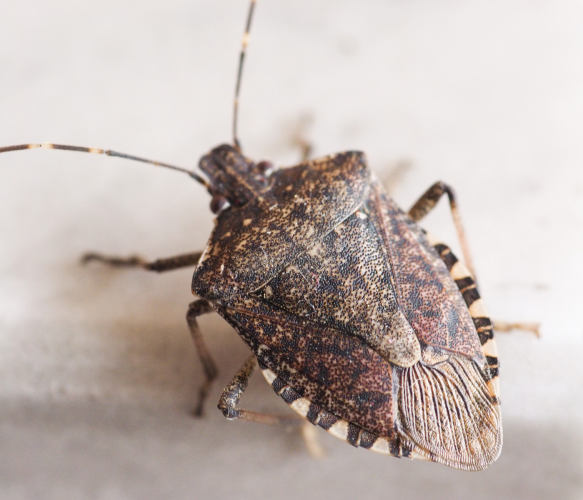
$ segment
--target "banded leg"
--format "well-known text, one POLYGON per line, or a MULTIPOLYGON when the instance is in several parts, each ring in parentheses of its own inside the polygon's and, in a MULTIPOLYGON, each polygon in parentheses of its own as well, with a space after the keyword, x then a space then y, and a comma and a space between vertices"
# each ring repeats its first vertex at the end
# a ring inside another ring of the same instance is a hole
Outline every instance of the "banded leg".
POLYGON ((540 323, 526 322, 508 322, 495 320, 493 323, 496 330, 498 332, 508 333, 514 330, 518 330, 530 332, 534 334, 535 336, 540 338, 540 323))
POLYGON ((326 452, 320 443, 318 437, 318 432, 317 427, 310 422, 306 420, 303 424, 301 430, 303 439, 309 454, 312 458, 316 459, 320 459, 326 457, 326 452))
POLYGON ((236 419, 267 424, 282 424, 300 423, 305 420, 294 414, 287 415, 281 414, 269 414, 240 409, 237 406, 243 393, 246 389, 250 379, 259 364, 254 354, 253 354, 243 365, 236 374, 231 382, 224 389, 219 401, 218 407, 226 418, 230 420, 236 419))
POLYGON ((298 140, 298 144, 301 149, 301 162, 308 161, 313 149, 313 147, 311 143, 304 139, 299 138, 301 139, 298 140))
POLYGON ((440 181, 431 186, 419 199, 407 213, 416 223, 427 215, 433 209, 444 194, 448 195, 452 215, 462 250, 466 266, 469 270, 475 281, 477 281, 463 226, 457 206, 456 199, 453 189, 446 184, 440 181))
MULTIPOLYGON (((442 182, 437 182, 427 190, 409 211, 409 215, 414 221, 418 221, 428 214, 435 206, 443 194, 447 193, 450 203, 452 214, 466 263, 467 272, 463 270, 463 266, 453 267, 459 262, 447 246, 441 243, 435 244, 434 248, 444 261, 457 284, 469 309, 474 301, 480 298, 477 288, 477 281, 463 227, 457 207, 454 191, 451 187, 442 182)), ((522 330, 531 332, 540 338, 539 323, 532 323, 496 321, 492 323, 490 319, 486 317, 487 321, 475 325, 483 345, 488 338, 492 338, 493 323, 497 331, 506 333, 515 330, 522 330)), ((482 320, 484 318, 476 318, 482 320)))
POLYGON ((205 378, 199 389, 199 395, 197 404, 195 408, 194 414, 198 417, 202 416, 204 408, 204 403, 206 399, 213 382, 218 377, 218 370, 214 361, 204 341, 202 334, 198 325, 197 318, 202 315, 213 312, 213 308, 209 302, 203 299, 199 299, 191 303, 188 310, 186 319, 200 360, 203 366, 205 378))
POLYGON ((196 266, 202 254, 200 251, 195 253, 185 254, 163 259, 159 259, 152 261, 148 261, 137 255, 131 256, 127 258, 123 258, 103 255, 98 253, 87 253, 82 256, 81 263, 86 264, 90 262, 95 261, 114 267, 138 267, 146 270, 158 272, 158 273, 187 267, 196 266))

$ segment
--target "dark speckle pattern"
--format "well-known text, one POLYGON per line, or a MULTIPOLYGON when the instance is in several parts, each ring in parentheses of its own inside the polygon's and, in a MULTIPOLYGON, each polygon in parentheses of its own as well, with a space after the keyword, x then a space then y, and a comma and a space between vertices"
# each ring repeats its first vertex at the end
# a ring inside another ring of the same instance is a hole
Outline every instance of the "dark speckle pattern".
POLYGON ((363 153, 347 152, 275 171, 268 179, 257 180, 256 167, 252 161, 244 157, 231 146, 223 145, 213 150, 201 160, 200 165, 221 190, 221 194, 231 201, 232 206, 219 214, 216 225, 206 249, 193 276, 192 292, 204 298, 218 298, 253 291, 274 277, 298 254, 305 251, 355 211, 362 202, 370 177, 363 153))
POLYGON ((498 400, 495 384, 498 371, 492 330, 473 280, 458 270, 461 264, 445 244, 431 245, 422 229, 400 210, 371 176, 362 153, 346 152, 278 171, 266 178, 267 172, 229 146, 219 146, 201 160, 201 167, 210 178, 212 195, 228 199, 230 207, 220 211, 212 235, 193 277, 193 293, 207 300, 233 326, 257 356, 260 366, 277 376, 270 378, 275 391, 307 419, 352 444, 398 456, 429 459, 471 471, 483 468, 496 458, 501 446, 498 400))
POLYGON ((301 397, 299 393, 287 385, 282 391, 280 395, 284 400, 286 403, 290 404, 301 397))
POLYGON ((255 295, 241 296, 234 296, 218 310, 237 330, 243 338, 258 355, 258 359, 298 392, 320 406, 343 418, 380 435, 391 435, 393 431, 392 373, 394 367, 358 338, 344 335, 332 329, 314 326, 285 311, 278 309, 255 295))
MULTIPOLYGON (((455 282, 459 289, 468 309, 477 301, 481 298, 473 277, 469 275, 461 279, 457 279, 455 282)), ((483 316, 471 317, 477 333, 480 344, 482 347, 489 341, 493 341, 494 335, 493 324, 489 317, 483 316)), ((486 354, 485 357, 486 363, 482 371, 482 378, 486 381, 491 380, 499 375, 499 364, 498 357, 486 354)), ((440 243, 435 245, 435 251, 442 256, 446 256, 449 261, 457 264, 458 260, 447 245, 440 243)), ((495 399, 499 402, 498 396, 494 396, 495 399)))
POLYGON ((325 410, 321 413, 319 420, 318 425, 323 428, 323 429, 328 430, 337 422, 338 422, 339 418, 331 413, 325 410))
POLYGON ((287 386, 286 382, 279 378, 277 378, 273 381, 272 385, 274 389, 278 395, 282 393, 280 392, 287 386))
POLYGON ((366 449, 370 449, 378 438, 376 435, 369 432, 365 430, 363 430, 360 437, 360 441, 359 445, 364 448, 366 449))
POLYGON ((419 345, 413 329, 407 325, 399 309, 390 278, 390 271, 380 246, 380 241, 368 217, 361 212, 357 212, 340 224, 307 252, 299 256, 278 275, 261 291, 260 296, 270 303, 318 326, 332 328, 348 335, 360 338, 387 360, 399 365, 410 366, 419 359, 419 345))
POLYGON ((348 424, 347 441, 348 443, 356 447, 358 446, 359 438, 361 430, 361 428, 351 423, 348 424))
POLYGON ((449 272, 449 263, 458 261, 448 248, 444 246, 443 253, 438 245, 435 250, 428 242, 422 230, 404 214, 386 194, 378 182, 372 182, 373 189, 369 202, 371 219, 383 241, 382 248, 390 265, 400 306, 419 338, 428 344, 462 354, 483 363, 483 356, 474 325, 466 304, 449 272))

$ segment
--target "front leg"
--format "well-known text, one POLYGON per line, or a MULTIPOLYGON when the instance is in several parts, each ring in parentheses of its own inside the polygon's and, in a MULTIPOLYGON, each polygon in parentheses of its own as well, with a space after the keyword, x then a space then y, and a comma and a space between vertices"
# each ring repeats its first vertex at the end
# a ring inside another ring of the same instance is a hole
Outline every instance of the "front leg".
POLYGON ((218 377, 218 369, 205 343, 197 321, 198 317, 213 311, 211 304, 203 298, 190 303, 187 315, 187 322, 197 351, 202 364, 205 375, 205 379, 199 389, 199 396, 197 404, 195 408, 195 416, 199 417, 203 415, 204 403, 206 399, 213 382, 218 377))
POLYGON ((511 322, 499 321, 497 320, 493 322, 494 329, 498 332, 508 333, 512 331, 517 330, 525 331, 533 333, 536 337, 540 338, 540 323, 528 322, 511 322))
POLYGON ((168 258, 160 259, 149 261, 141 257, 136 255, 125 258, 123 257, 107 256, 97 253, 90 252, 83 255, 81 259, 81 263, 86 264, 90 262, 95 261, 114 267, 139 267, 143 269, 158 272, 163 272, 197 265, 202 253, 198 252, 180 255, 168 258))

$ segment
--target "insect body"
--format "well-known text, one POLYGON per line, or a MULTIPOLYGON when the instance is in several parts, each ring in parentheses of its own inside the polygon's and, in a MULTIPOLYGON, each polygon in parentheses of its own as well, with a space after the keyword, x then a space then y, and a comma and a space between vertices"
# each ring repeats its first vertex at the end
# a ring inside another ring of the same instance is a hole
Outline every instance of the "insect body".
MULTIPOLYGON (((464 469, 482 469, 498 457, 502 443, 495 351, 490 323, 470 273, 444 245, 432 239, 416 223, 447 188, 438 182, 407 215, 399 209, 369 171, 362 152, 341 153, 263 175, 257 165, 240 154, 236 148, 224 145, 202 158, 200 167, 209 176, 211 193, 215 186, 231 205, 218 214, 216 226, 194 274, 192 292, 207 302, 236 329, 254 353, 264 374, 278 394, 305 418, 352 444, 397 456, 426 458, 464 469)), ((226 416, 239 417, 227 389, 222 404, 226 416)))
MULTIPOLYGON (((84 261, 97 260, 113 265, 136 266, 160 272, 196 264, 191 290, 198 298, 190 307, 186 317, 206 373, 196 411, 199 416, 217 370, 199 329, 197 317, 214 310, 236 329, 253 353, 221 396, 219 407, 227 417, 266 422, 280 421, 281 417, 250 412, 236 407, 257 364, 276 392, 302 417, 353 445, 396 456, 426 459, 469 470, 483 469, 498 457, 502 443, 497 360, 492 327, 470 271, 441 243, 416 225, 447 193, 467 260, 467 252, 452 190, 441 182, 431 187, 407 214, 397 207, 368 168, 362 152, 345 152, 276 170, 267 162, 255 163, 244 156, 236 135, 236 119, 233 145, 221 145, 202 158, 199 165, 209 180, 183 169, 111 151, 53 145, 45 147, 121 156, 184 171, 208 189, 217 222, 204 252, 148 262, 137 257, 123 259, 87 254, 84 261)), ((39 147, 30 144, 0 148, 0 152, 39 147)), ((253 0, 248 19, 242 61, 253 8, 253 0)))

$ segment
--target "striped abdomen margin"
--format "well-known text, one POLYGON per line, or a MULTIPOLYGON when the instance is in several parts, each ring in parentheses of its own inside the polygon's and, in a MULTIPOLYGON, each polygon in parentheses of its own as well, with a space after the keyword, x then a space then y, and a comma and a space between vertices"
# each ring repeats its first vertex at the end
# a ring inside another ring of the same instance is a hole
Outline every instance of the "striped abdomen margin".
POLYGON ((479 338, 486 361, 486 365, 482 371, 482 376, 487 383, 494 403, 499 404, 499 364, 494 336, 493 324, 489 316, 484 303, 480 296, 474 279, 467 268, 453 253, 449 247, 429 233, 425 232, 427 239, 444 262, 461 293, 467 306, 478 334, 479 338))
POLYGON ((321 427, 336 437, 356 447, 360 447, 381 453, 399 457, 407 457, 425 459, 425 457, 419 456, 405 443, 395 439, 380 437, 362 428, 327 411, 300 394, 272 371, 260 362, 258 362, 263 374, 274 390, 294 410, 313 424, 321 427))
MULTIPOLYGON (((416 451, 413 443, 406 442, 394 437, 388 438, 378 436, 324 409, 299 393, 276 374, 259 361, 259 365, 266 379, 278 395, 299 414, 313 424, 321 427, 336 437, 354 446, 398 457, 406 457, 427 460, 427 456, 416 451)), ((493 402, 496 406, 500 404, 498 381, 498 361, 492 322, 489 317, 474 280, 466 266, 458 260, 449 247, 426 232, 427 239, 444 262, 453 279, 461 292, 478 333, 483 352, 486 358, 486 365, 482 371, 482 376, 486 382, 493 402)))

